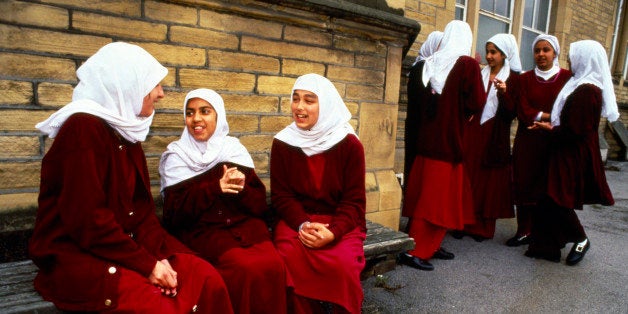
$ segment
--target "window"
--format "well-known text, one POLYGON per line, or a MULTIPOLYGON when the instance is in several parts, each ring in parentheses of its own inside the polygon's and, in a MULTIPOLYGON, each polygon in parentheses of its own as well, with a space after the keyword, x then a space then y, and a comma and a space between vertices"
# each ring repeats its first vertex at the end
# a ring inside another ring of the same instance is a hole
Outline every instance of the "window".
POLYGON ((455 19, 457 20, 466 21, 466 9, 467 3, 466 5, 466 0, 456 0, 455 11, 455 19))
POLYGON ((485 43, 489 38, 498 33, 510 33, 512 18, 512 4, 513 0, 481 0, 479 12, 476 51, 482 57, 482 61, 487 62, 484 58, 485 54, 485 43))
POLYGON ((535 65, 532 50, 532 44, 535 38, 540 34, 548 33, 549 17, 551 6, 551 0, 525 0, 523 20, 522 31, 522 35, 520 48, 520 52, 522 67, 524 71, 533 69, 535 65))
POLYGON ((612 39, 611 51, 609 57, 609 62, 614 80, 619 81, 620 79, 627 80, 628 78, 628 54, 627 45, 628 41, 626 39, 628 35, 625 30, 625 10, 626 10, 624 1, 622 0, 619 3, 615 13, 614 29, 612 39))

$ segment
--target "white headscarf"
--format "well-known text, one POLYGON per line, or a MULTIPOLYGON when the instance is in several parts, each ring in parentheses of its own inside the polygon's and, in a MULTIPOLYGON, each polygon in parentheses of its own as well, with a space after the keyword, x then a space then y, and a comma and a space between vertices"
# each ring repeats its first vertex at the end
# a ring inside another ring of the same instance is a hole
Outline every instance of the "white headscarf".
MULTIPOLYGON (((504 60, 504 64, 495 78, 505 82, 509 77, 511 69, 516 72, 521 72, 521 62, 519 57, 518 46, 515 37, 511 34, 496 34, 487 41, 487 43, 493 43, 506 57, 504 60)), ((488 91, 487 100, 481 117, 480 124, 484 123, 495 116, 498 106, 497 90, 494 86, 488 91)), ((482 69, 482 74, 484 86, 488 87, 491 70, 489 66, 487 66, 482 69)))
POLYGON ((344 102, 332 82, 320 75, 311 73, 302 76, 297 79, 293 87, 292 94, 296 90, 304 90, 312 92, 318 96, 319 108, 319 115, 318 120, 310 130, 305 130, 301 129, 293 122, 277 134, 275 138, 292 146, 300 147, 307 156, 311 156, 325 151, 337 144, 349 134, 356 134, 353 128, 350 124, 351 115, 344 102))
POLYGON ((555 57, 553 61, 553 67, 546 71, 542 70, 535 66, 535 74, 545 80, 549 79, 555 75, 560 71, 559 63, 560 47, 558 40, 555 36, 546 34, 539 34, 535 39, 532 44, 532 50, 534 51, 536 45, 538 41, 544 40, 548 42, 553 48, 555 52, 555 57))
POLYGON ((583 84, 593 84, 602 90, 603 101, 601 115, 612 122, 619 118, 619 114, 611 74, 605 49, 599 42, 592 40, 584 40, 575 42, 570 45, 569 58, 573 75, 564 86, 556 98, 551 114, 551 123, 554 127, 560 125, 560 116, 566 100, 569 95, 579 86, 583 84))
POLYGON ((102 118, 124 138, 133 143, 145 140, 155 112, 149 117, 138 117, 143 105, 144 97, 148 95, 167 74, 168 70, 164 67, 151 55, 141 47, 123 42, 115 42, 103 46, 76 71, 79 82, 73 92, 72 102, 60 109, 43 122, 38 123, 35 127, 53 139, 65 121, 72 115, 76 113, 88 113, 102 118))
POLYGON ((237 138, 228 136, 229 128, 226 118, 226 114, 222 97, 214 91, 209 89, 196 89, 187 94, 183 104, 184 120, 186 108, 189 101, 194 98, 199 98, 208 102, 215 109, 217 118, 215 131, 207 141, 199 142, 190 134, 185 126, 180 139, 169 144, 166 151, 162 154, 159 167, 161 179, 161 191, 165 188, 200 174, 212 168, 222 162, 230 162, 250 168, 254 168, 253 160, 246 149, 237 138))
POLYGON ((419 51, 419 54, 415 60, 414 65, 420 61, 425 59, 432 55, 437 51, 442 38, 444 33, 440 31, 432 31, 428 36, 426 40, 422 45, 419 51))
POLYGON ((422 80, 426 87, 429 80, 431 87, 439 94, 441 94, 446 80, 451 70, 459 57, 464 55, 469 56, 471 52, 472 44, 472 33, 468 23, 461 21, 455 20, 448 23, 445 28, 439 49, 432 56, 427 58, 423 69, 422 80))

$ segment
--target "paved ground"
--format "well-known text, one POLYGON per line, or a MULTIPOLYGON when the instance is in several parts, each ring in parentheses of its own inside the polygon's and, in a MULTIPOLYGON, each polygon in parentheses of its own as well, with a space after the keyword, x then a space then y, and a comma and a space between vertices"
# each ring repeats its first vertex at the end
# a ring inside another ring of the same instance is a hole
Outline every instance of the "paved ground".
POLYGON ((363 313, 451 313, 456 312, 473 313, 502 312, 527 313, 531 312, 540 313, 571 312, 582 313, 628 313, 628 162, 608 162, 607 167, 607 177, 617 204, 611 207, 589 206, 578 213, 591 242, 591 247, 584 259, 577 266, 566 266, 563 261, 571 247, 570 243, 562 252, 562 259, 560 263, 532 259, 524 256, 525 247, 509 248, 503 244, 516 230, 515 219, 498 220, 495 238, 478 243, 468 237, 458 240, 447 235, 443 243, 444 247, 457 254, 453 261, 433 260, 435 270, 430 272, 422 271, 405 266, 399 266, 393 271, 384 274, 382 278, 373 277, 363 281, 365 296, 363 313))

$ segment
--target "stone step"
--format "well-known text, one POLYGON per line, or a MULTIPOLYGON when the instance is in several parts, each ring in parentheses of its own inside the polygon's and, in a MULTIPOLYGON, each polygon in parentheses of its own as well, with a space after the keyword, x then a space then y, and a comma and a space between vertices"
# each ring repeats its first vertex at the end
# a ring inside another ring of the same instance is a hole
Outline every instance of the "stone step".
MULTIPOLYGON (((44 301, 38 293, 33 289, 33 280, 37 272, 37 267, 29 260, 16 261, 0 263, 0 313, 63 313, 54 307, 52 303, 44 301)), ((374 275, 381 274, 394 269, 396 265, 396 254, 414 248, 414 241, 406 234, 369 221, 367 225, 367 234, 364 247, 366 266, 362 274, 362 280, 374 275)), ((17 237, 25 241, 31 231, 27 230, 17 237)), ((20 244, 14 243, 10 246, 25 246, 27 242, 20 244)), ((7 247, 7 243, 0 243, 3 247, 7 247)), ((17 239, 14 237, 6 237, 8 238, 17 239)))

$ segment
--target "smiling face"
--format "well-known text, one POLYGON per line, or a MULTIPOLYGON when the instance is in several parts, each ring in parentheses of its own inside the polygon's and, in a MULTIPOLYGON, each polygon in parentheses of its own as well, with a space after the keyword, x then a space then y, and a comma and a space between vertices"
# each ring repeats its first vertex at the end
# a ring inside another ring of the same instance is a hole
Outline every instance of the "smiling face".
POLYGON ((549 42, 545 40, 539 40, 534 47, 534 57, 536 65, 539 69, 545 71, 550 70, 553 66, 553 61, 556 56, 555 50, 549 42))
POLYGON ((296 89, 293 93, 291 106, 292 116, 295 123, 300 129, 309 130, 315 125, 318 120, 319 114, 319 103, 317 95, 309 91, 296 89))
POLYGON ((197 141, 206 141, 215 133, 217 122, 217 114, 212 105, 208 102, 200 98, 192 98, 187 103, 185 111, 185 120, 188 131, 197 141))
POLYGON ((149 94, 144 97, 143 102, 142 108, 138 116, 143 117, 149 117, 153 113, 155 105, 160 99, 164 97, 164 93, 161 85, 159 84, 153 88, 149 94))
POLYGON ((505 55, 493 44, 493 43, 490 42, 486 43, 486 58, 488 65, 492 68, 498 67, 496 68, 500 69, 504 64, 505 55))

